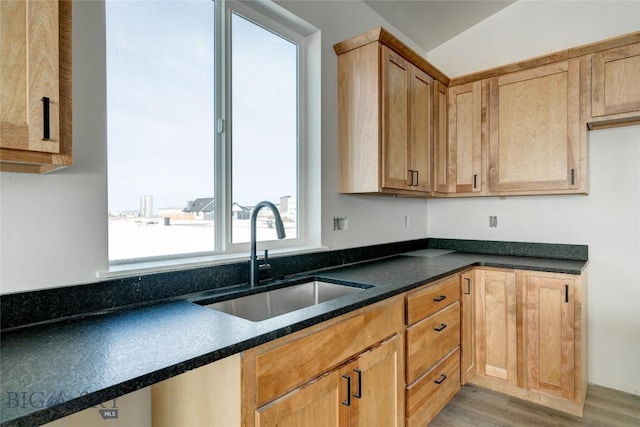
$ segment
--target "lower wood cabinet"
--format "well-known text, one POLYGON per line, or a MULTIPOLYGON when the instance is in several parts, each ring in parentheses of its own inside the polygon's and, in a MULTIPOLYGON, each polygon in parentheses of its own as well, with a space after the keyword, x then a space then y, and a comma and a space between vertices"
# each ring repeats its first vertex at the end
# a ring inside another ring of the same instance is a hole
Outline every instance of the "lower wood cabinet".
POLYGON ((458 275, 456 274, 407 294, 406 301, 406 348, 406 426, 426 426, 455 394, 460 387, 460 283, 458 275))
POLYGON ((280 426, 284 425, 301 426, 371 426, 375 425, 386 426, 400 426, 402 420, 398 415, 402 412, 398 397, 402 389, 399 385, 398 358, 401 353, 402 343, 401 335, 397 335, 359 356, 355 360, 319 377, 278 399, 256 410, 255 424, 261 426, 280 426))
POLYGON ((406 398, 407 416, 406 425, 410 427, 418 426, 422 427, 428 424, 444 407, 460 388, 460 351, 459 347, 454 347, 456 348, 436 365, 407 388, 406 398))
POLYGON ((254 348, 243 354, 243 376, 242 385, 243 405, 242 426, 297 425, 325 425, 329 426, 368 425, 402 426, 404 421, 404 370, 403 299, 398 296, 254 348))
POLYGON ((475 269, 473 273, 463 277, 469 280, 471 297, 475 299, 473 316, 469 314, 463 298, 463 353, 469 353, 473 347, 473 355, 462 354, 462 383, 469 382, 578 416, 582 416, 587 384, 586 361, 586 301, 583 293, 586 289, 587 274, 577 275, 518 270, 488 269, 475 269), (475 328, 473 339, 464 333, 469 328, 475 328))
POLYGON ((475 349, 476 363, 476 373, 488 378, 496 378, 516 385, 518 376, 517 367, 518 350, 517 345, 516 273, 511 270, 501 271, 497 270, 476 270, 475 325, 476 345, 475 349))
POLYGON ((587 383, 585 309, 586 272, 579 276, 565 274, 483 267, 471 269, 280 338, 153 386, 153 426, 192 424, 199 425, 284 426, 426 426, 458 391, 461 385, 468 382, 575 415, 582 416, 587 383))

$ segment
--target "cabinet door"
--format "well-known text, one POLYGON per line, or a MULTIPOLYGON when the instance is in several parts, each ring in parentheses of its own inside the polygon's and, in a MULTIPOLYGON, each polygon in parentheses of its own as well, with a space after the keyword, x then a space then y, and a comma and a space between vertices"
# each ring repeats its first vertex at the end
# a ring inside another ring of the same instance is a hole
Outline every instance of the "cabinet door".
POLYGON ((452 181, 450 167, 450 161, 451 153, 449 152, 448 137, 448 100, 447 87, 436 81, 434 85, 434 153, 433 157, 434 161, 434 191, 441 193, 447 193, 453 191, 450 185, 452 181))
POLYGON ((465 384, 469 375, 475 370, 475 337, 474 333, 475 329, 474 313, 475 297, 474 285, 475 283, 475 275, 473 271, 460 274, 461 296, 461 334, 461 383, 465 384))
POLYGON ((409 189, 411 181, 410 167, 409 132, 409 110, 410 98, 409 94, 410 72, 411 65, 403 58, 394 52, 383 46, 382 51, 383 68, 382 85, 382 108, 383 112, 382 125, 382 187, 393 189, 409 189))
POLYGON ((526 371, 528 388, 542 391, 570 399, 574 398, 574 367, 575 363, 574 354, 575 344, 573 279, 561 276, 531 272, 522 272, 526 295, 526 314, 524 331, 526 342, 526 371))
POLYGON ((580 121, 579 84, 580 70, 579 58, 490 79, 489 109, 489 184, 491 192, 518 192, 554 190, 571 190, 580 191, 579 161, 582 147, 580 121))
POLYGON ((518 380, 518 364, 517 360, 518 346, 517 333, 516 276, 514 271, 476 270, 476 297, 475 315, 476 337, 476 373, 483 376, 504 380, 515 384, 518 380))
POLYGON ((346 382, 348 373, 347 369, 343 368, 334 371, 293 391, 269 404, 257 409, 255 413, 255 425, 260 427, 275 426, 283 427, 288 426, 292 427, 317 425, 331 427, 348 425, 349 419, 349 408, 346 404, 348 399, 346 382))
POLYGON ((1 1, 0 5, 1 35, 0 81, 2 85, 2 92, 0 96, 0 147, 5 148, 52 153, 58 153, 60 149, 59 120, 59 28, 58 24, 59 14, 58 1, 1 1))
POLYGON ((430 76, 414 66, 411 66, 411 73, 410 96, 411 102, 410 106, 411 114, 411 148, 410 152, 411 162, 411 166, 410 173, 413 174, 410 181, 413 189, 426 192, 431 191, 432 137, 433 122, 432 107, 433 80, 430 76))
POLYGON ((594 54, 592 58, 592 116, 597 117, 621 113, 640 112, 640 43, 636 43, 594 54))
POLYGON ((401 335, 397 335, 382 344, 363 354, 350 366, 352 382, 352 393, 350 417, 350 425, 363 427, 370 426, 403 426, 404 410, 403 351, 403 341, 401 335))
POLYGON ((481 160, 482 106, 482 81, 455 87, 449 89, 449 151, 451 155, 449 168, 452 172, 455 193, 476 192, 481 191, 481 182, 482 164, 481 160))

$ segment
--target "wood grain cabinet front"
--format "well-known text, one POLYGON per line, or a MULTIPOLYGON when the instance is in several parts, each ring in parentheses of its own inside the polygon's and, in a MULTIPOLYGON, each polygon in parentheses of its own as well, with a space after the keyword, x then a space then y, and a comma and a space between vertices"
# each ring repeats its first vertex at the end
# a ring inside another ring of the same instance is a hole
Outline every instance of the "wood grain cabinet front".
POLYGON ((622 124, 640 122, 640 43, 634 43, 599 52, 590 56, 591 76, 591 128, 603 127, 622 124))
POLYGON ((348 40, 333 47, 338 55, 339 191, 344 193, 398 194, 408 196, 426 196, 432 189, 432 159, 434 78, 410 59, 379 40, 392 37, 381 29, 374 38, 365 40, 348 40))
POLYGON ((580 102, 580 62, 578 58, 496 77, 489 80, 489 148, 488 152, 489 172, 489 192, 496 194, 529 194, 586 193, 586 127, 581 127, 580 102))
POLYGON ((0 1, 0 85, 2 89, 0 95, 0 170, 14 172, 45 173, 70 165, 72 161, 71 130, 71 1, 55 1, 30 0, 26 1, 0 1))
POLYGON ((403 300, 398 296, 268 343, 245 352, 243 362, 243 426, 295 425, 377 425, 401 426, 404 419, 404 361, 403 300))
POLYGON ((464 304, 466 293, 463 292, 463 305, 462 328, 463 333, 462 382, 469 382, 578 416, 582 416, 587 384, 586 361, 586 328, 584 324, 586 304, 583 292, 586 288, 587 273, 578 276, 534 271, 491 269, 475 269, 468 277, 471 285, 470 294, 475 300, 473 315, 469 315, 464 304), (472 339, 465 332, 471 328, 476 330, 472 339), (463 354, 472 351, 469 343, 473 343, 473 355, 463 354))
POLYGON ((285 425, 298 426, 370 426, 375 425, 402 426, 402 411, 398 396, 402 389, 399 385, 398 358, 401 354, 402 338, 397 335, 361 355, 353 361, 317 378, 274 401, 257 409, 255 416, 255 425, 260 427, 285 425))
POLYGON ((487 84, 481 80, 468 84, 449 88, 448 99, 448 146, 450 159, 448 168, 450 185, 447 192, 454 193, 479 193, 482 189, 483 174, 482 159, 482 135, 483 87, 487 84))
POLYGON ((429 423, 460 388, 460 298, 459 275, 453 275, 408 293, 406 299, 406 349, 406 423, 411 426, 424 425, 429 423))

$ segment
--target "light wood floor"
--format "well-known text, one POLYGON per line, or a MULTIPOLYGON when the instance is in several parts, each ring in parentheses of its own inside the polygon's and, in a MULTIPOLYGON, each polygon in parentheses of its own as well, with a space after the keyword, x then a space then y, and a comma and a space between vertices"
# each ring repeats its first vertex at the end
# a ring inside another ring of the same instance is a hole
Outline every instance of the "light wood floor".
POLYGON ((597 386, 589 385, 583 418, 572 416, 498 393, 470 385, 465 385, 432 422, 429 427, 467 427, 524 426, 563 426, 623 427, 640 426, 640 397, 597 386))

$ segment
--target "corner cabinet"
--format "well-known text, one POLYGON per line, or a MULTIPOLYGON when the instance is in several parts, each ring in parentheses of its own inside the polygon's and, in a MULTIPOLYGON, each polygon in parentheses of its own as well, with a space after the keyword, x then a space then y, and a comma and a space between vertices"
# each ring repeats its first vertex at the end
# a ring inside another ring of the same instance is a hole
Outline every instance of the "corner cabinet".
POLYGON ((470 283, 469 289, 475 302, 473 315, 467 315, 465 311, 467 306, 463 305, 462 328, 463 332, 462 381, 475 384, 542 405, 582 417, 587 385, 586 358, 586 295, 586 272, 579 276, 565 274, 518 270, 489 269, 483 268, 461 277, 470 283), (471 338, 463 331, 475 328, 475 335, 471 338))
POLYGON ((450 184, 446 190, 451 193, 478 193, 482 190, 483 170, 482 163, 483 89, 486 83, 481 81, 454 87, 449 89, 448 100, 448 146, 450 159, 448 172, 450 184))
POLYGON ((402 49, 395 50, 395 39, 388 40, 391 36, 380 28, 379 32, 365 34, 365 38, 345 41, 334 46, 338 59, 339 193, 354 193, 393 194, 424 197, 432 190, 432 155, 434 91, 434 78, 412 61, 413 56, 399 53, 402 49))
POLYGON ((71 15, 72 1, 47 1, 29 0, 25 1, 0 1, 0 38, 2 45, 0 63, 0 83, 2 87, 0 98, 0 170, 14 172, 43 173, 71 165, 72 161, 71 128, 71 15))
POLYGON ((580 61, 577 58, 489 79, 489 192, 496 194, 531 194, 586 193, 586 127, 581 127, 580 88, 580 61))

